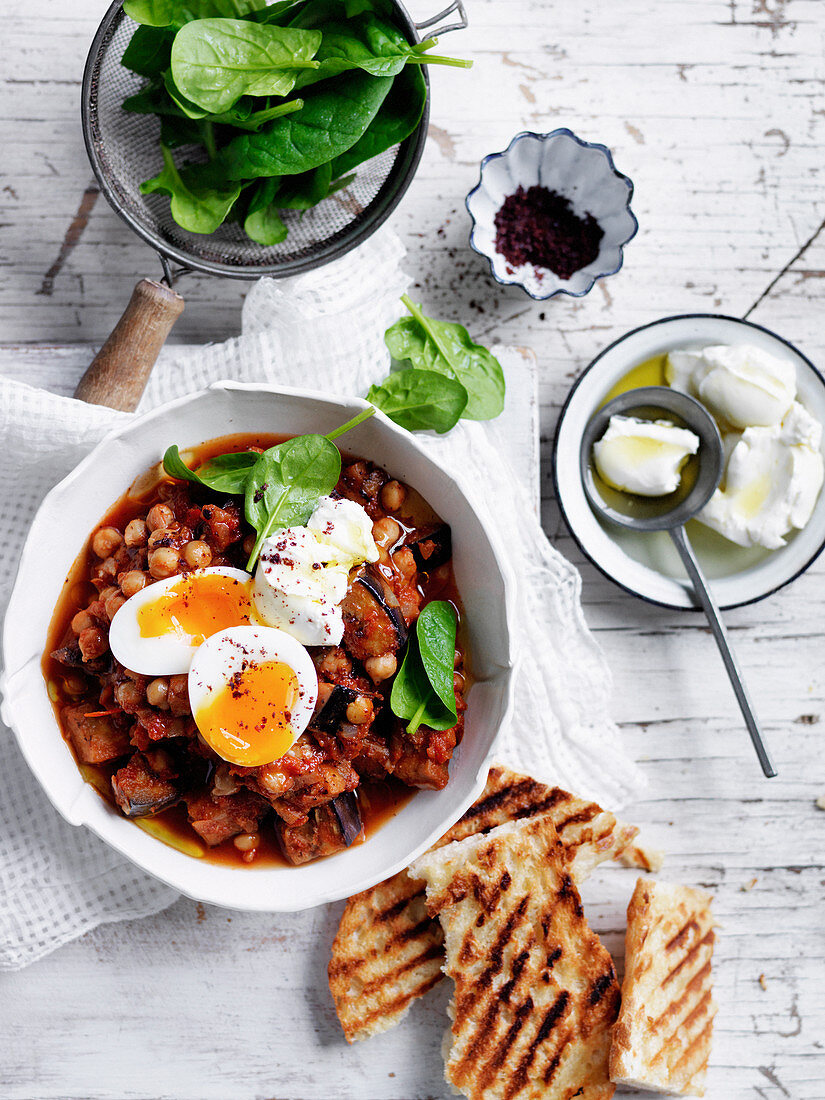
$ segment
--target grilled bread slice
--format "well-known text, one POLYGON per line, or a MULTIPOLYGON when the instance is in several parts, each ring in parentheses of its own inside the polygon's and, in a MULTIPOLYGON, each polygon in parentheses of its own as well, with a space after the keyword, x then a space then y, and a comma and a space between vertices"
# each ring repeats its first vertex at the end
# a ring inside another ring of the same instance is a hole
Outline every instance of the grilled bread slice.
POLYGON ((451 1045, 445 1057, 447 1081, 471 1100, 568 1100, 574 1096, 589 1100, 608 1100, 615 1090, 608 1077, 610 1031, 619 1010, 620 995, 612 960, 585 920, 565 850, 549 815, 500 825, 487 835, 472 837, 425 854, 410 867, 411 874, 425 878, 428 912, 438 916, 445 934, 446 972, 454 981, 451 1045))
POLYGON ((628 908, 625 972, 621 1012, 614 1028, 610 1060, 611 1080, 651 1091, 702 1096, 711 1046, 713 1018, 716 1011, 711 989, 711 962, 714 940, 709 895, 704 891, 639 878, 628 908))
MULTIPOLYGON (((401 1021, 413 1001, 431 989, 442 977, 443 935, 437 920, 428 919, 424 902, 424 884, 403 872, 348 900, 333 946, 329 972, 330 987, 345 1036, 350 1043, 386 1031, 401 1021)), ((485 832, 507 821, 549 814, 568 853, 573 880, 579 885, 599 862, 615 857, 633 841, 638 829, 617 822, 614 816, 597 805, 494 764, 481 797, 434 847, 485 832)))

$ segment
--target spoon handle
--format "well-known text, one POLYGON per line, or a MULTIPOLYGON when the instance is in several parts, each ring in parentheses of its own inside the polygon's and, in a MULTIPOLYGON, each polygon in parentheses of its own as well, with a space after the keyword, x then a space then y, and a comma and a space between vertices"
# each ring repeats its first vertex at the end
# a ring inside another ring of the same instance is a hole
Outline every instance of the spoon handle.
POLYGON ((729 643, 726 629, 717 606, 693 551, 683 526, 679 526, 669 531, 689 576, 697 596, 706 615, 720 652, 733 689, 736 696, 755 750, 765 776, 771 778, 777 774, 763 740, 744 681, 729 643))

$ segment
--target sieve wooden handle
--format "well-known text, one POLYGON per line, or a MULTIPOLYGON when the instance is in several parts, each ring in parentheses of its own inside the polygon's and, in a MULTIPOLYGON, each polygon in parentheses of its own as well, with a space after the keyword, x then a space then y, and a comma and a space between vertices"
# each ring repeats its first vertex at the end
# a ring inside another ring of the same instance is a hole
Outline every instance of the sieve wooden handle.
POLYGON ((136 286, 126 309, 106 342, 100 350, 79 382, 74 394, 76 399, 125 411, 133 411, 141 398, 153 366, 171 330, 184 308, 184 299, 167 285, 144 278, 136 286))

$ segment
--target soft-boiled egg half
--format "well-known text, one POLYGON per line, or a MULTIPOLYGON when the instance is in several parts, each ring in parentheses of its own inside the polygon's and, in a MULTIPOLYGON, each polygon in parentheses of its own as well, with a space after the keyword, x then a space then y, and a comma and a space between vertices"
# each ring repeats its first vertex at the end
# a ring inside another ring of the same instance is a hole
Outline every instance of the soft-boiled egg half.
POLYGON ((132 596, 119 608, 110 625, 109 644, 114 657, 126 668, 140 674, 154 676, 188 673, 196 651, 209 637, 229 627, 248 624, 256 620, 251 600, 252 577, 244 571, 227 567, 210 567, 175 576, 151 584, 132 596))
POLYGON ((212 636, 198 649, 189 672, 189 698, 194 718, 203 739, 223 759, 235 765, 252 767, 268 763, 283 756, 307 727, 314 711, 318 693, 317 674, 307 650, 292 636, 275 628, 249 625, 230 628, 212 636))

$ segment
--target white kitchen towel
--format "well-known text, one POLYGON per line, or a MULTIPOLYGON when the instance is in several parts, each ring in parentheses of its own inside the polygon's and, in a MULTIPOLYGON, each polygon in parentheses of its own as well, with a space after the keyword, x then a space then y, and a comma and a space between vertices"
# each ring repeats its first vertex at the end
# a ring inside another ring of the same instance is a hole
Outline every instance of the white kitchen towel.
MULTIPOLYGON (((609 713, 610 677, 605 660, 582 618, 579 574, 547 541, 526 493, 503 456, 496 423, 463 422, 447 436, 424 439, 434 456, 460 477, 476 508, 500 531, 518 581, 515 654, 518 663, 514 718, 501 744, 500 758, 515 767, 618 808, 640 787, 639 772, 626 756, 609 713)), ((336 395, 361 395, 390 368, 382 332, 400 315, 399 298, 409 283, 400 268, 404 250, 393 234, 384 229, 357 251, 319 271, 281 281, 263 279, 253 287, 244 305, 241 337, 166 359, 153 373, 141 410, 224 378, 315 388, 336 395)), ((17 969, 99 924, 155 913, 175 900, 175 892, 136 869, 86 830, 69 827, 53 810, 26 767, 9 729, 0 727, 0 969, 17 969)), ((5 606, 23 539, 41 498, 106 432, 124 422, 128 415, 62 398, 15 382, 0 379, 0 444, 7 490, 0 499, 0 606, 5 606)))

